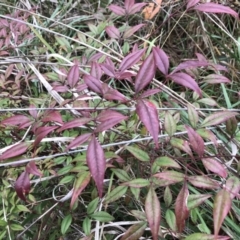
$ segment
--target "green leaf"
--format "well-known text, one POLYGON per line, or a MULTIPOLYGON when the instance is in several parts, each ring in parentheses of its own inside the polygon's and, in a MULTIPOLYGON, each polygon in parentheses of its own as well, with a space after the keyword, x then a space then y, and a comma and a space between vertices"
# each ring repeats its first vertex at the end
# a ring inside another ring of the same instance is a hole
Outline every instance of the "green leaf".
POLYGON ((97 208, 99 201, 99 197, 96 198, 89 203, 87 207, 87 214, 89 214, 89 215, 93 213, 94 213, 97 208))
POLYGON ((21 231, 25 229, 20 225, 18 224, 11 224, 10 227, 13 231, 21 231))
POLYGON ((172 201, 172 194, 170 189, 168 185, 165 189, 164 194, 164 201, 167 207, 169 207, 171 205, 172 201))
POLYGON ((238 115, 240 113, 227 111, 224 111, 220 112, 214 113, 205 118, 201 125, 202 128, 205 127, 216 125, 217 125, 226 121, 230 118, 231 118, 238 115))
POLYGON ((143 187, 148 186, 150 184, 149 180, 140 178, 139 178, 126 182, 122 183, 121 185, 132 187, 140 188, 143 187))
POLYGON ((168 208, 165 214, 166 221, 170 228, 175 232, 177 232, 176 217, 173 211, 169 209, 168 208))
POLYGON ((67 176, 66 176, 62 179, 61 180, 59 183, 60 184, 65 184, 71 182, 72 182, 75 177, 74 175, 69 175, 67 176))
POLYGON ((90 235, 91 231, 91 220, 87 217, 86 217, 83 222, 83 230, 86 235, 90 235))
POLYGON ((137 201, 138 199, 139 201, 140 191, 141 189, 140 188, 130 187, 131 192, 137 201))
POLYGON ((112 168, 111 171, 120 179, 118 180, 125 181, 129 181, 131 180, 126 171, 120 169, 116 169, 112 168))
POLYGON ((181 169, 181 167, 176 161, 169 157, 165 156, 161 157, 156 158, 154 163, 158 166, 163 167, 169 167, 181 169))
POLYGON ((147 223, 145 222, 141 222, 136 224, 135 224, 130 227, 125 233, 120 240, 137 240, 141 237, 145 230, 147 226, 147 223))
POLYGON ((69 172, 70 172, 70 170, 74 167, 72 165, 68 165, 64 167, 59 170, 58 173, 59 175, 63 175, 69 172))
POLYGON ((134 215, 134 217, 140 220, 145 221, 146 221, 146 213, 138 210, 133 210, 129 211, 134 215))
POLYGON ((204 233, 196 233, 192 234, 184 239, 185 240, 228 240, 229 238, 230 237, 220 236, 216 236, 204 233))
POLYGON ((137 147, 127 146, 126 149, 135 156, 138 160, 143 161, 145 162, 150 160, 150 158, 148 154, 144 151, 137 147))
POLYGON ((16 206, 19 211, 24 212, 31 212, 26 206, 22 205, 18 205, 16 206))
POLYGON ((166 112, 165 117, 165 121, 164 123, 165 129, 167 133, 170 137, 173 136, 176 131, 176 123, 174 119, 170 113, 168 112, 166 112))
POLYGON ((109 193, 104 200, 104 203, 107 204, 111 202, 113 202, 121 198, 126 192, 128 188, 127 186, 118 186, 109 193))
POLYGON ((94 219, 101 222, 106 222, 113 221, 114 219, 111 215, 106 212, 102 211, 98 211, 100 212, 93 213, 92 215, 89 215, 94 219))
POLYGON ((190 123, 193 128, 196 128, 197 124, 199 119, 198 114, 194 107, 189 104, 188 105, 188 115, 190 123))
POLYGON ((0 226, 1 228, 5 228, 7 226, 7 222, 5 221, 0 219, 0 226))
POLYGON ((65 216, 62 221, 61 226, 61 233, 64 235, 66 233, 70 226, 72 222, 72 217, 70 213, 69 215, 65 216))
POLYGON ((193 195, 189 195, 188 199, 187 206, 189 209, 190 210, 196 207, 197 207, 210 197, 213 195, 209 194, 193 194, 195 195, 191 194, 193 195))
POLYGON ((61 47, 62 48, 67 52, 71 51, 71 48, 70 44, 66 38, 58 36, 55 36, 55 37, 57 41, 61 47))

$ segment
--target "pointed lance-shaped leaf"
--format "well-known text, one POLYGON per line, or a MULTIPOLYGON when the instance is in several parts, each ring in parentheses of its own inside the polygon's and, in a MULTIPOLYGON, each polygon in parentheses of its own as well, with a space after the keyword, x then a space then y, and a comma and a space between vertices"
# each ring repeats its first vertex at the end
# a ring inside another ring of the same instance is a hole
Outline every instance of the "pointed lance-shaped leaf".
POLYGON ((149 226, 150 227, 153 239, 154 240, 158 240, 158 235, 161 217, 161 212, 160 203, 158 199, 157 195, 153 187, 150 187, 150 188, 147 195, 145 203, 145 211, 149 226))
POLYGON ((97 187, 99 196, 101 199, 103 192, 103 183, 106 166, 105 155, 104 157, 104 152, 101 146, 96 139, 95 136, 93 136, 88 146, 87 152, 86 157, 87 155, 87 163, 93 178, 97 187))
POLYGON ((228 174, 228 172, 227 171, 223 165, 224 164, 219 163, 219 162, 212 158, 203 158, 202 160, 203 164, 206 169, 211 171, 212 172, 223 178, 226 178, 228 174))
POLYGON ((59 132, 63 131, 67 129, 76 127, 80 127, 89 122, 93 119, 90 118, 82 117, 83 118, 78 118, 68 122, 64 123, 62 127, 57 130, 59 132))
POLYGON ((228 178, 226 182, 226 186, 225 188, 230 194, 231 199, 235 198, 237 196, 239 199, 240 197, 240 192, 239 194, 240 188, 240 181, 238 177, 233 176, 229 178, 228 178))
POLYGON ((142 9, 142 7, 146 6, 148 4, 146 3, 137 3, 133 5, 133 7, 132 5, 128 11, 128 13, 129 15, 134 14, 142 9))
POLYGON ((107 100, 116 100, 122 102, 126 102, 127 100, 127 99, 123 94, 116 90, 108 86, 108 84, 104 83, 102 83, 102 88, 103 98, 105 98, 107 100))
POLYGON ((80 67, 76 64, 71 67, 67 76, 67 81, 69 86, 72 88, 76 85, 79 80, 80 73, 79 68, 80 67))
POLYGON ((136 110, 137 114, 149 132, 151 136, 152 136, 155 143, 156 148, 158 148, 158 142, 159 126, 159 122, 158 113, 155 105, 149 101, 143 100, 138 100, 136 107, 136 110))
POLYGON ((188 104, 187 106, 188 110, 188 116, 190 123, 193 128, 196 128, 198 121, 199 120, 198 113, 192 105, 188 104))
POLYGON ((217 194, 214 200, 213 211, 214 229, 214 234, 217 235, 218 235, 219 231, 224 220, 231 208, 232 200, 230 196, 230 193, 224 189, 221 189, 217 194))
POLYGON ((200 127, 206 127, 210 126, 217 125, 224 122, 230 118, 231 118, 238 115, 240 113, 227 111, 223 111, 221 112, 214 113, 205 118, 203 122, 202 122, 200 127))
POLYGON ((174 147, 179 149, 185 152, 191 156, 193 156, 192 152, 189 145, 189 142, 179 138, 172 137, 170 141, 170 144, 174 147))
POLYGON ((105 29, 105 30, 109 37, 117 39, 121 38, 120 37, 120 33, 118 29, 114 26, 107 26, 105 29))
POLYGON ((153 50, 154 60, 157 67, 164 75, 167 75, 168 74, 169 66, 169 59, 165 52, 161 49, 157 47, 154 47, 153 50))
POLYGON ((171 158, 167 156, 162 156, 164 157, 159 157, 155 159, 154 164, 158 165, 156 166, 164 167, 168 167, 181 169, 181 167, 176 161, 171 158))
POLYGON ((31 116, 35 119, 37 118, 37 115, 38 113, 36 109, 36 105, 35 107, 32 103, 29 107, 30 108, 29 112, 31 116))
POLYGON ((147 226, 147 223, 145 221, 141 221, 143 222, 140 222, 131 226, 125 233, 120 240, 136 240, 140 239, 140 238, 143 234, 147 226))
POLYGON ((91 134, 92 133, 87 133, 83 134, 77 137, 72 141, 71 142, 66 149, 68 152, 68 150, 76 147, 82 144, 88 140, 90 138, 91 134))
POLYGON ((186 237, 184 240, 230 240, 230 237, 228 236, 217 236, 204 233, 195 233, 193 234, 192 234, 186 237))
POLYGON ((164 124, 165 130, 170 137, 174 135, 176 131, 176 122, 172 115, 167 111, 165 114, 164 124))
POLYGON ((124 196, 128 188, 127 186, 119 186, 117 187, 110 192, 105 198, 104 200, 104 204, 108 204, 112 202, 114 202, 124 196))
POLYGON ((205 67, 209 66, 209 63, 205 61, 194 60, 190 60, 179 64, 172 72, 172 73, 179 72, 177 71, 183 70, 187 68, 194 68, 201 67, 205 67))
POLYGON ((0 155, 0 161, 10 158, 18 156, 26 152, 30 144, 28 143, 22 142, 20 143, 16 145, 15 145, 4 152, 0 155))
POLYGON ((167 180, 169 181, 169 184, 177 183, 178 182, 182 182, 184 180, 185 176, 183 173, 175 171, 163 171, 165 172, 158 173, 153 176, 155 177, 167 180))
POLYGON ((34 142, 34 147, 35 147, 40 143, 42 139, 50 133, 57 128, 59 127, 55 126, 43 126, 45 127, 41 127, 37 128, 36 133, 35 131, 36 138, 34 142))
POLYGON ((114 4, 110 4, 108 8, 114 13, 119 16, 124 16, 126 13, 125 9, 114 4))
POLYGON ((144 187, 149 186, 150 183, 148 179, 138 178, 135 179, 127 182, 121 183, 121 185, 126 186, 137 188, 141 188, 144 187))
POLYGON ((32 174, 36 176, 42 177, 43 175, 37 168, 37 167, 34 161, 30 161, 27 165, 26 168, 26 172, 30 174, 32 174))
POLYGON ((191 89, 195 91, 199 96, 203 95, 201 93, 201 90, 195 80, 189 75, 185 73, 179 72, 178 73, 174 73, 169 75, 169 76, 174 82, 191 89))
MULTIPOLYGON (((109 110, 107 110, 101 115, 105 114, 111 117, 106 119, 102 120, 100 124, 98 124, 97 129, 96 127, 95 132, 102 132, 111 128, 122 121, 122 120, 126 120, 128 117, 121 114, 115 111, 109 110)), ((102 118, 104 118, 103 115, 102 118)))
POLYGON ((211 130, 203 128, 202 129, 198 129, 197 132, 199 135, 205 139, 207 139, 213 142, 215 146, 218 146, 217 138, 216 137, 211 130))
POLYGON ((125 0, 124 2, 124 6, 127 12, 131 9, 130 8, 134 5, 135 0, 125 0))
POLYGON ((188 9, 194 6, 201 1, 199 0, 188 0, 187 3, 187 9, 188 9))
POLYGON ((191 194, 193 195, 189 195, 187 206, 188 206, 189 210, 193 209, 197 207, 201 204, 206 200, 212 196, 211 194, 191 194))
POLYGON ((155 74, 156 70, 156 66, 154 62, 154 60, 153 53, 151 53, 144 61, 140 68, 136 77, 135 84, 135 92, 137 93, 144 89, 152 80, 155 74))
POLYGON ((102 75, 102 70, 99 63, 98 63, 94 61, 91 62, 91 67, 90 74, 91 76, 98 80, 100 80, 102 75))
POLYGON ((144 151, 136 146, 135 147, 131 146, 127 146, 126 149, 139 160, 145 162, 143 161, 147 162, 145 161, 150 161, 150 158, 148 154, 146 154, 148 153, 144 151))
POLYGON ((21 125, 27 123, 31 124, 31 122, 32 122, 30 118, 24 115, 17 115, 4 119, 5 120, 1 121, 1 125, 2 124, 6 126, 14 126, 21 125))
POLYGON ((182 232, 184 230, 185 226, 185 220, 188 218, 189 214, 189 210, 187 206, 187 202, 189 195, 189 193, 188 188, 186 183, 185 182, 182 188, 177 197, 175 205, 175 211, 177 227, 178 228, 178 232, 182 232))
POLYGON ((120 64, 119 68, 119 72, 123 72, 128 69, 130 68, 139 61, 144 53, 145 53, 146 49, 140 49, 142 50, 138 50, 131 53, 124 57, 121 63, 120 64))
POLYGON ((226 77, 219 74, 211 74, 207 76, 206 76, 203 81, 204 82, 210 84, 226 83, 230 83, 231 81, 226 77))
POLYGON ((129 38, 131 36, 142 27, 146 24, 139 24, 137 25, 133 26, 135 27, 130 27, 129 29, 125 31, 123 35, 123 39, 129 38))
POLYGON ((114 77, 115 76, 115 72, 114 67, 113 67, 110 65, 106 63, 103 63, 100 65, 105 74, 111 77, 114 77))
POLYGON ((71 200, 70 207, 71 208, 73 207, 73 203, 74 204, 78 197, 81 193, 86 187, 90 181, 91 177, 90 173, 86 171, 82 171, 79 175, 77 179, 75 180, 73 188, 73 192, 71 200))
POLYGON ((98 93, 102 94, 102 85, 99 79, 96 78, 90 75, 84 75, 83 79, 86 84, 88 87, 89 88, 96 93, 98 93))
POLYGON ((55 111, 49 110, 51 111, 46 111, 46 112, 41 120, 43 122, 56 122, 61 124, 63 123, 61 113, 60 115, 59 111, 55 111))
POLYGON ((158 89, 150 89, 145 91, 140 95, 140 97, 141 99, 154 95, 157 93, 158 93, 162 90, 158 89))
POLYGON ((188 177, 188 181, 193 185, 197 187, 203 188, 206 189, 215 189, 219 188, 219 183, 210 179, 209 177, 202 175, 204 176, 192 176, 188 177))
POLYGON ((204 142, 202 138, 194 129, 189 126, 184 126, 186 127, 189 139, 189 141, 193 150, 197 153, 200 158, 203 156, 204 152, 204 142))
POLYGON ((198 11, 210 13, 224 13, 229 14, 237 18, 237 19, 239 18, 238 13, 234 11, 234 10, 229 7, 221 5, 222 4, 208 3, 205 3, 197 5, 192 8, 198 11))
POLYGON ((29 193, 31 185, 30 184, 29 173, 28 173, 25 171, 21 173, 21 174, 16 181, 14 185, 14 188, 18 196, 21 200, 26 201, 26 197, 25 196, 29 193))

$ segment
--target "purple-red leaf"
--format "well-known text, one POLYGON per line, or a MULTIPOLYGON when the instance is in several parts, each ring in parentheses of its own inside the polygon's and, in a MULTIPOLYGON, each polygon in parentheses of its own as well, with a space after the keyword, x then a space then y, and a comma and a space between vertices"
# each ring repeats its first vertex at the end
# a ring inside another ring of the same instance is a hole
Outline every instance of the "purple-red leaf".
POLYGON ((227 111, 223 111, 221 112, 214 113, 209 116, 205 118, 201 125, 201 127, 206 127, 210 126, 217 125, 226 121, 230 118, 231 118, 239 114, 240 113, 227 111))
POLYGON ((120 37, 120 33, 118 29, 114 26, 107 26, 105 29, 105 30, 109 37, 117 39, 121 38, 120 37))
POLYGON ((59 127, 55 126, 45 126, 43 127, 39 127, 36 131, 35 133, 36 137, 35 141, 34 142, 34 147, 36 147, 41 141, 41 140, 51 132, 57 128, 59 127))
POLYGON ((217 235, 218 235, 219 231, 224 220, 231 208, 232 200, 229 192, 223 189, 218 192, 214 200, 213 211, 214 229, 214 234, 217 235))
POLYGON ((146 6, 148 4, 146 3, 137 3, 133 5, 128 9, 128 13, 129 15, 134 14, 142 9, 142 7, 146 6))
POLYGON ((215 181, 212 180, 206 176, 190 176, 189 178, 188 176, 188 181, 193 185, 197 187, 209 189, 215 189, 219 188, 219 183, 215 181))
POLYGON ((189 139, 189 141, 193 150, 197 153, 200 158, 203 156, 204 152, 204 142, 201 136, 193 129, 189 126, 184 126, 186 127, 189 139))
POLYGON ((135 92, 137 93, 144 89, 152 80, 155 74, 156 70, 156 66, 154 62, 154 57, 152 52, 144 61, 140 68, 136 77, 135 84, 134 89, 135 87, 135 92))
POLYGON ((180 233, 184 230, 185 226, 185 220, 188 218, 189 214, 189 210, 187 206, 187 202, 189 195, 189 193, 186 182, 184 184, 176 199, 175 208, 176 221, 178 230, 180 233))
POLYGON ((31 110, 29 110, 30 115, 35 119, 37 118, 37 114, 38 114, 35 106, 31 104, 30 107, 31 110))
POLYGON ((93 119, 89 118, 86 118, 85 117, 81 118, 75 119, 69 122, 64 123, 62 127, 58 129, 58 132, 60 132, 67 129, 77 127, 79 127, 87 123, 93 119))
POLYGON ((101 64, 101 67, 105 74, 106 74, 111 77, 114 77, 115 76, 115 72, 114 68, 111 68, 113 67, 107 64, 103 64, 105 63, 101 64))
POLYGON ((30 184, 29 174, 25 171, 23 172, 22 172, 20 176, 19 176, 14 185, 15 190, 18 196, 21 200, 26 201, 26 200, 25 196, 29 193, 31 185, 30 184))
POLYGON ((165 52, 161 49, 157 47, 154 47, 153 50, 153 52, 155 63, 158 69, 165 75, 169 74, 168 73, 169 65, 169 61, 168 57, 165 52))
POLYGON ((195 80, 189 75, 185 73, 179 72, 178 73, 174 73, 169 75, 170 78, 175 82, 181 85, 191 89, 195 91, 200 97, 201 95, 201 90, 195 80))
POLYGON ((217 174, 219 176, 223 178, 226 178, 228 174, 226 170, 223 165, 214 159, 212 158, 203 158, 202 161, 204 165, 204 167, 212 172, 217 174))
POLYGON ((6 126, 15 126, 24 124, 29 123, 31 123, 31 120, 29 119, 30 118, 24 115, 16 115, 11 117, 10 117, 2 121, 1 124, 5 125, 6 126))
POLYGON ((127 11, 129 11, 129 10, 134 4, 135 0, 125 0, 124 2, 124 6, 127 11))
POLYGON ((210 3, 203 3, 205 4, 201 4, 194 6, 196 7, 192 8, 198 11, 212 13, 226 13, 231 15, 237 18, 239 18, 238 13, 233 10, 229 7, 221 5, 222 4, 210 3))
POLYGON ((73 206, 73 205, 77 199, 78 197, 81 193, 86 187, 90 181, 91 177, 90 173, 85 171, 83 171, 83 173, 82 171, 80 175, 79 173, 79 177, 75 180, 73 188, 73 192, 71 200, 70 207, 71 209, 73 206))
POLYGON ((34 161, 30 161, 27 165, 26 167, 26 171, 28 174, 32 174, 36 176, 42 177, 43 175, 37 168, 37 167, 34 161))
POLYGON ((84 81, 89 88, 96 93, 98 93, 102 94, 102 85, 100 81, 98 81, 100 80, 90 75, 84 75, 83 80, 84 78, 84 81))
POLYGON ((109 129, 123 120, 129 118, 115 111, 109 110, 107 110, 98 115, 97 121, 98 119, 101 122, 97 127, 95 131, 97 132, 101 132, 109 129))
POLYGON ((122 102, 126 102, 127 100, 127 98, 122 94, 118 91, 108 86, 108 84, 104 83, 102 83, 103 98, 105 98, 107 100, 117 100, 122 102))
POLYGON ((124 58, 120 64, 119 68, 119 72, 123 72, 128 69, 130 68, 141 59, 142 55, 144 54, 146 49, 140 49, 142 50, 138 50, 133 52, 129 54, 125 57, 124 58))
POLYGON ((143 123, 149 132, 151 136, 152 136, 155 143, 156 148, 158 148, 158 142, 159 126, 159 122, 158 113, 156 107, 152 102, 144 100, 140 100, 137 102, 136 109, 137 115, 138 115, 140 119, 143 123))
POLYGON ((106 160, 105 162, 104 152, 101 146, 96 139, 95 136, 93 136, 88 146, 87 152, 86 157, 87 155, 87 163, 93 178, 97 187, 99 196, 101 199, 103 192, 103 183, 106 166, 106 160))
POLYGON ((229 178, 228 178, 226 182, 226 188, 225 186, 226 190, 230 193, 231 200, 232 199, 237 196, 238 197, 240 197, 239 190, 240 192, 240 182, 239 178, 238 178, 234 176, 229 178))
POLYGON ((21 142, 23 143, 20 143, 10 148, 4 152, 2 153, 4 154, 0 155, 0 161, 10 158, 18 156, 26 152, 29 146, 29 144, 27 143, 21 142))
POLYGON ((149 226, 150 227, 153 239, 154 240, 158 240, 158 235, 161 217, 161 210, 159 201, 156 193, 152 186, 150 188, 146 198, 145 205, 145 211, 149 226))
POLYGON ((100 80, 102 75, 102 70, 99 63, 98 63, 94 61, 92 61, 91 65, 90 76, 94 77, 95 79, 100 80))
POLYGON ((203 81, 210 84, 226 83, 230 83, 231 82, 228 78, 218 74, 211 74, 207 76, 206 76, 203 81))
POLYGON ((182 182, 184 180, 185 176, 184 174, 179 172, 173 171, 167 171, 159 173, 158 173, 153 176, 155 177, 167 180, 169 181, 169 184, 177 183, 178 182, 182 182))
POLYGON ((200 0, 188 0, 187 6, 187 10, 188 9, 194 6, 198 3, 199 3, 200 0))
POLYGON ((125 39, 130 37, 131 36, 142 27, 146 24, 139 24, 133 27, 130 27, 129 29, 124 32, 123 37, 125 39))
POLYGON ((108 8, 117 15, 120 16, 124 16, 126 13, 124 8, 123 10, 123 8, 118 6, 114 4, 111 4, 108 8))
POLYGON ((172 72, 172 74, 181 70, 183 70, 187 68, 195 68, 205 66, 205 67, 210 65, 209 64, 209 63, 205 61, 191 60, 190 60, 179 64, 172 72))
POLYGON ((141 95, 140 97, 143 98, 145 98, 153 95, 160 92, 162 90, 158 89, 151 89, 144 91, 141 95))
POLYGON ((76 85, 79 80, 80 73, 79 70, 79 66, 77 65, 73 65, 70 69, 68 74, 67 77, 67 81, 70 87, 72 88, 76 85))
POLYGON ((63 123, 61 115, 59 112, 60 111, 49 110, 51 111, 47 111, 44 115, 41 121, 44 122, 57 122, 61 124, 63 123))
POLYGON ((89 133, 85 133, 87 134, 83 134, 77 137, 70 143, 66 149, 67 150, 74 148, 80 145, 88 140, 91 134, 89 133))

